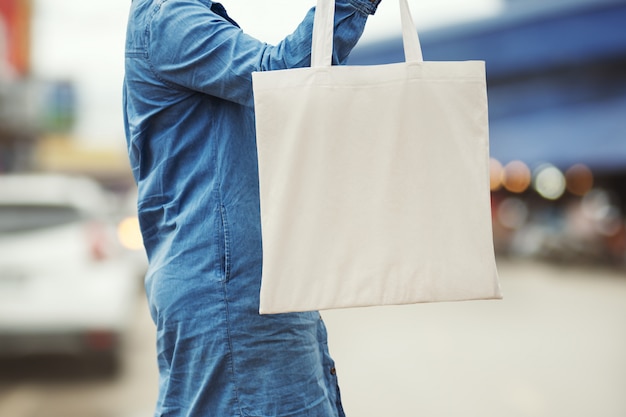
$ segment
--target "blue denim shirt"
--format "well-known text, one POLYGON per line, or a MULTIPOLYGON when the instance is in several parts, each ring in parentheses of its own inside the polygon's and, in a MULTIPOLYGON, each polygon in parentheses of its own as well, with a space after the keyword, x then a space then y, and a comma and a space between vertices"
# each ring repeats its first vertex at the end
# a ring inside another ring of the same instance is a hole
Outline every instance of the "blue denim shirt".
MULTIPOLYGON (((151 313, 157 327, 157 344, 160 375, 159 398, 156 415, 233 416, 333 416, 342 414, 334 379, 333 365, 325 346, 325 330, 317 313, 268 316, 257 315, 262 258, 257 164, 251 72, 309 66, 313 10, 308 13, 295 31, 275 46, 264 43, 243 32, 220 5, 209 0, 133 0, 128 21, 123 95, 125 129, 132 172, 137 183, 139 219, 149 264, 145 282, 151 313)), ((368 14, 373 14, 380 0, 336 0, 334 63, 343 63, 362 33, 368 14)))

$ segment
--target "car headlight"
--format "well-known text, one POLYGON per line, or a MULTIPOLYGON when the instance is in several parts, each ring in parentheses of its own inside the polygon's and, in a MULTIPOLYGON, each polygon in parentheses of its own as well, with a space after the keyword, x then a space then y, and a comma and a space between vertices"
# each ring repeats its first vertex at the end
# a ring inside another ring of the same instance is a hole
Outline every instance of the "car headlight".
POLYGON ((138 219, 136 216, 129 216, 119 222, 117 228, 117 234, 119 242, 124 248, 135 251, 142 250, 144 247, 138 219))

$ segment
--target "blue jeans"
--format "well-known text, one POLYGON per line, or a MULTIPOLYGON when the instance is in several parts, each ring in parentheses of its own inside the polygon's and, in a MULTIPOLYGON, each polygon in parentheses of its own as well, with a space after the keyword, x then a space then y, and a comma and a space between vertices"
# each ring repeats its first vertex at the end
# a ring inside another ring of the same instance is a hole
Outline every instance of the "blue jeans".
POLYGON ((326 328, 318 312, 259 316, 258 310, 259 277, 254 273, 231 276, 230 281, 206 280, 204 285, 186 280, 173 282, 157 296, 150 294, 153 317, 157 319, 158 335, 158 359, 160 370, 160 393, 156 416, 205 416, 228 417, 232 416, 279 417, 345 417, 341 404, 334 363, 329 354, 326 339, 326 328), (157 312, 157 306, 166 306, 157 312))

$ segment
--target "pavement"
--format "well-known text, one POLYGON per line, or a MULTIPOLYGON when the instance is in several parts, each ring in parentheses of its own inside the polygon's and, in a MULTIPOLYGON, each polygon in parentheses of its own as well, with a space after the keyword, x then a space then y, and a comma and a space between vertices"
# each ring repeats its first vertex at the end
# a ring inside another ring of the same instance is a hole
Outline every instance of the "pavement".
POLYGON ((476 301, 327 311, 323 313, 328 328, 331 353, 336 360, 344 407, 349 417, 417 416, 510 417, 626 417, 626 271, 578 266, 560 266, 531 262, 498 260, 504 299, 497 301, 476 301))
MULTIPOLYGON (((504 299, 499 301, 477 301, 339 310, 322 312, 328 328, 330 350, 335 359, 345 410, 349 417, 626 417, 626 271, 576 266, 558 266, 542 263, 498 259, 504 299)), ((112 379, 24 378, 0 381, 0 417, 148 417, 153 415, 158 379, 155 362, 154 329, 143 296, 138 295, 137 315, 125 351, 123 373, 112 379)))

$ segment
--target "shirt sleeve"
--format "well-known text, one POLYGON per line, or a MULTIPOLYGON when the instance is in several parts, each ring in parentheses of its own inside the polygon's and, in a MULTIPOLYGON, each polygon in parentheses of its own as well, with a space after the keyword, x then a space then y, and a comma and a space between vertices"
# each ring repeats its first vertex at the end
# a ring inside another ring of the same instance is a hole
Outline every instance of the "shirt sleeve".
MULTIPOLYGON (((160 9, 156 12, 147 29, 148 43, 147 55, 152 69, 160 80, 174 88, 196 91, 245 105, 252 105, 252 72, 301 67, 310 65, 311 40, 314 14, 314 8, 309 11, 296 30, 276 45, 270 45, 254 38, 215 12, 203 2, 195 0, 170 0, 162 3, 160 9)), ((333 64, 343 63, 363 32, 368 15, 374 13, 380 0, 336 0, 333 64)))

